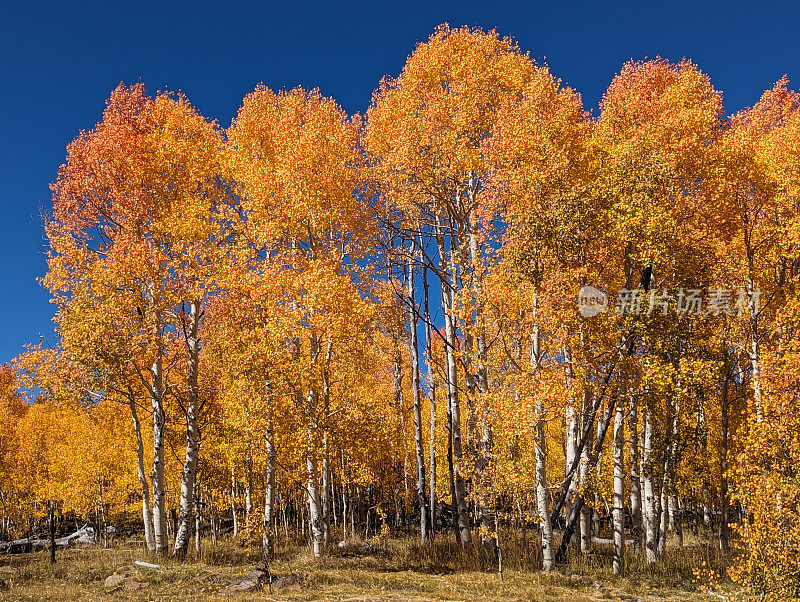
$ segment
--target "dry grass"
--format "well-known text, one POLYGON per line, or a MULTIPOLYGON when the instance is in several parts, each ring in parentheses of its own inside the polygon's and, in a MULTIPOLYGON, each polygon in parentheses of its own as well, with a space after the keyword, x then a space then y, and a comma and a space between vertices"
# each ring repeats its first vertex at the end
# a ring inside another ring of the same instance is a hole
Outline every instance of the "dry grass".
MULTIPOLYGON (((595 553, 575 558, 551 575, 535 570, 540 564, 540 551, 532 534, 503 533, 505 571, 501 581, 494 562, 479 546, 463 549, 450 536, 440 535, 433 546, 421 546, 412 536, 379 542, 369 553, 357 542, 344 550, 332 547, 327 557, 314 561, 305 547, 285 545, 271 566, 274 575, 293 573, 309 576, 306 584, 271 594, 267 591, 237 596, 241 600, 262 599, 308 600, 321 599, 365 600, 493 600, 620 600, 626 596, 664 600, 720 599, 702 595, 692 581, 692 569, 704 563, 721 573, 727 560, 710 547, 697 542, 688 548, 669 548, 662 563, 652 568, 631 554, 627 576, 618 578, 611 575, 609 551, 600 545, 595 553)), ((121 600, 191 600, 222 599, 218 592, 226 585, 250 571, 258 554, 228 539, 213 547, 206 541, 202 559, 180 563, 167 559, 158 561, 164 568, 154 571, 132 568, 133 560, 151 560, 145 550, 119 542, 109 549, 95 548, 71 549, 59 553, 57 565, 50 565, 46 553, 0 556, 0 576, 11 588, 0 592, 0 600, 121 600), (116 572, 126 572, 145 586, 135 591, 120 589, 110 591, 103 585, 107 577, 116 572)), ((730 599, 743 599, 743 593, 724 579, 714 590, 730 599)))

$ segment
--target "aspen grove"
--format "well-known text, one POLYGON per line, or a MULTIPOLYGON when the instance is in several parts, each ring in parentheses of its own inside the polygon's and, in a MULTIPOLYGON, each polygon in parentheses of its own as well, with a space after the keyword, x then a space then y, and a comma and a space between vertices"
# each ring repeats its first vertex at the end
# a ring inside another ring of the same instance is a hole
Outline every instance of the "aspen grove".
POLYGON ((481 548, 502 569, 503 529, 527 529, 538 560, 529 570, 555 571, 568 557, 589 554, 606 533, 614 574, 624 574, 632 554, 653 565, 690 530, 702 529, 721 550, 733 549, 729 575, 757 592, 800 596, 800 108, 800 95, 782 78, 750 107, 726 117, 722 95, 695 63, 654 59, 623 64, 594 112, 583 106, 581 95, 496 31, 442 25, 410 55, 399 75, 381 80, 364 115, 350 115, 318 90, 274 91, 262 84, 246 96, 228 129, 200 114, 185 95, 120 84, 110 95, 99 123, 74 138, 52 187, 52 209, 45 217, 48 271, 41 279, 55 305, 56 343, 33 345, 0 372, 0 542, 28 536, 43 525, 91 523, 104 536, 111 525, 128 525, 155 556, 201 554, 201 540, 231 533, 272 559, 283 538, 302 541, 319 558, 340 542, 414 532, 423 546, 440 537, 481 548))

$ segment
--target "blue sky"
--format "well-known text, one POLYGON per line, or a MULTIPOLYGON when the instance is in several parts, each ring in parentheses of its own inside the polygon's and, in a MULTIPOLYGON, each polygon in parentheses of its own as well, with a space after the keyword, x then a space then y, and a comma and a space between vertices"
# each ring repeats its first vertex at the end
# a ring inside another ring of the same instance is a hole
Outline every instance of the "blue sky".
POLYGON ((23 343, 52 340, 52 306, 36 279, 46 271, 40 210, 50 207, 49 189, 68 142, 99 119, 106 96, 120 82, 144 81, 151 91, 166 87, 185 92, 202 113, 228 126, 243 96, 261 82, 275 88, 302 86, 319 87, 324 94, 335 97, 349 112, 364 111, 382 74, 397 75, 407 55, 441 23, 477 25, 511 35, 539 61, 545 60, 556 75, 583 93, 586 107, 595 107, 608 83, 625 60, 660 55, 671 59, 692 58, 710 75, 716 87, 724 92, 728 113, 750 104, 784 72, 800 87, 800 4, 781 2, 747 4, 731 2, 489 2, 415 3, 293 2, 274 4, 266 2, 164 2, 1 2, 0 17, 0 233, 0 362, 8 361, 22 350, 23 343))

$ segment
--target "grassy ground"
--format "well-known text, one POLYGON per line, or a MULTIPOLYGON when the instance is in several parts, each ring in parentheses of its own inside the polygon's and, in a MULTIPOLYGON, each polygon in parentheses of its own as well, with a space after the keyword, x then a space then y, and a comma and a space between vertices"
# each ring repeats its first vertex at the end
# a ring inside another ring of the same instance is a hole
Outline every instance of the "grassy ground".
POLYGON ((462 551, 449 537, 440 536, 434 546, 419 546, 413 537, 383 541, 369 552, 356 545, 343 551, 333 547, 326 558, 315 561, 304 547, 285 546, 271 565, 273 575, 300 574, 308 577, 305 584, 292 586, 271 594, 267 591, 233 596, 220 596, 220 590, 252 569, 258 554, 228 540, 215 546, 205 541, 201 560, 191 558, 183 563, 160 559, 161 570, 133 569, 133 560, 151 560, 146 550, 119 541, 107 549, 97 547, 60 550, 56 565, 50 565, 47 553, 0 555, 0 578, 8 587, 0 591, 0 600, 155 600, 258 599, 305 600, 326 599, 349 600, 620 600, 640 598, 656 600, 745 599, 743 592, 724 579, 712 582, 713 594, 703 594, 697 586, 709 585, 707 578, 698 579, 694 570, 703 566, 720 573, 726 560, 710 547, 694 541, 686 548, 669 548, 662 563, 650 568, 634 556, 629 557, 626 577, 611 576, 609 552, 602 546, 593 554, 572 561, 550 575, 532 569, 538 566, 539 552, 530 533, 525 541, 518 535, 507 534, 504 544, 505 570, 501 579, 492 560, 478 547, 462 551), (126 589, 125 584, 114 589, 105 587, 106 577, 119 572, 128 573, 141 589, 126 589))

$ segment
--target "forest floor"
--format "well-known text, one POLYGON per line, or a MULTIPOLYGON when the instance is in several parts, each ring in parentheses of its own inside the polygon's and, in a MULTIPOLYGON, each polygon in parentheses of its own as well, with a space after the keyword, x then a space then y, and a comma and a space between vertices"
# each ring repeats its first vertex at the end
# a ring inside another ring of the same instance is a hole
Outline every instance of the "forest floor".
POLYGON ((110 547, 78 547, 59 551, 56 564, 50 565, 48 552, 12 555, 0 554, 0 600, 206 600, 210 599, 269 600, 575 600, 747 600, 745 593, 723 576, 726 561, 712 546, 696 541, 682 548, 671 546, 660 564, 649 567, 637 556, 630 555, 626 577, 613 577, 610 568, 610 549, 600 545, 592 554, 572 560, 551 574, 524 568, 540 566, 540 554, 530 533, 524 541, 518 536, 507 539, 504 546, 505 565, 502 580, 493 561, 481 548, 462 550, 448 537, 441 535, 434 546, 421 546, 411 537, 386 540, 365 548, 360 542, 343 549, 332 546, 327 557, 315 561, 304 546, 285 546, 270 565, 273 578, 295 573, 306 580, 271 593, 267 587, 255 592, 224 595, 222 589, 250 572, 257 562, 257 553, 227 539, 214 546, 204 540, 201 560, 190 557, 185 563, 161 558, 159 570, 134 568, 134 560, 155 562, 144 549, 126 542, 113 542, 110 547), (711 594, 701 591, 711 586, 711 594))

